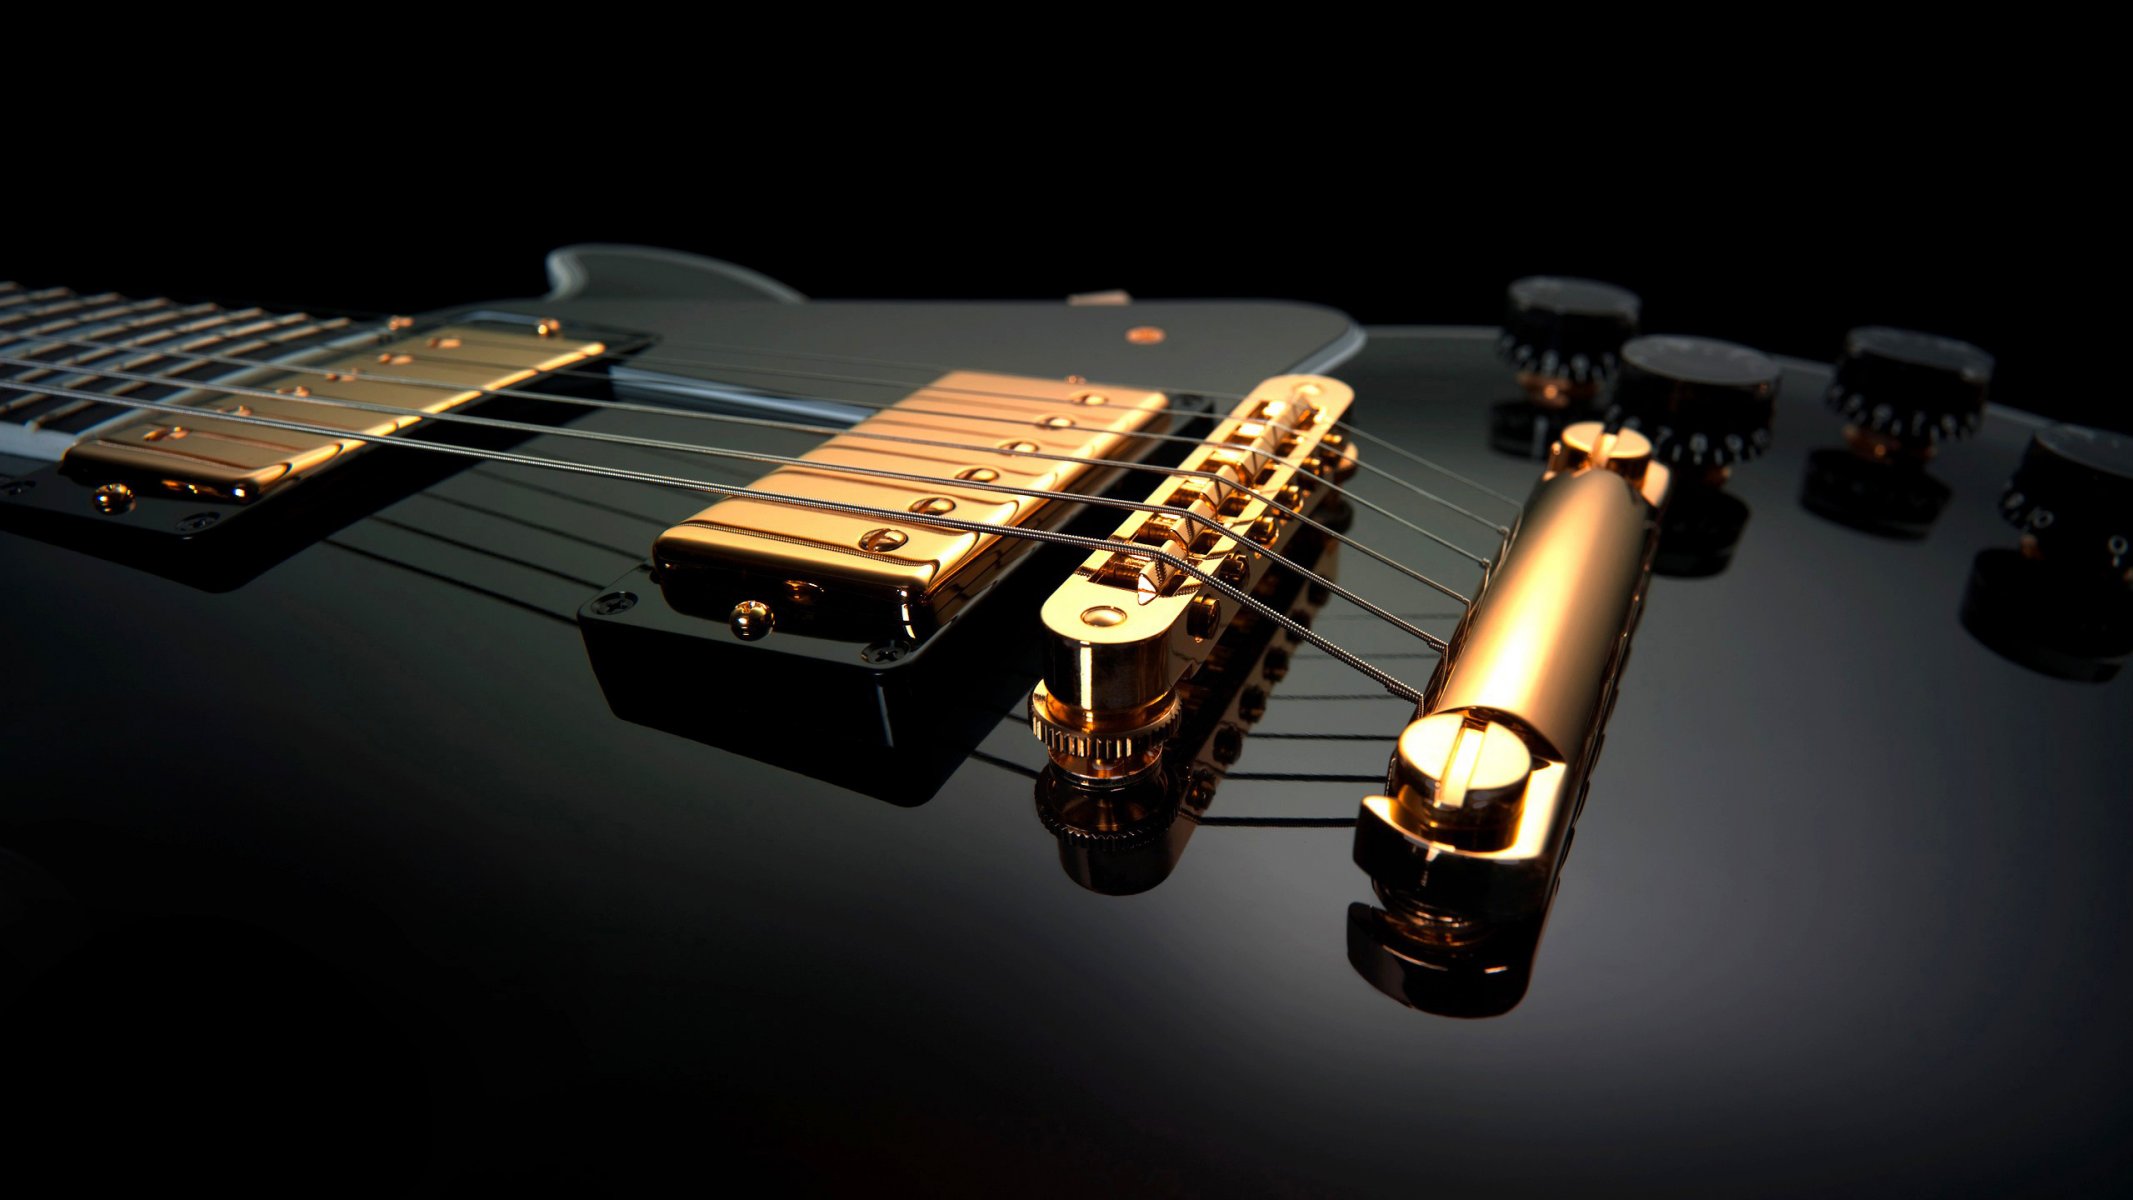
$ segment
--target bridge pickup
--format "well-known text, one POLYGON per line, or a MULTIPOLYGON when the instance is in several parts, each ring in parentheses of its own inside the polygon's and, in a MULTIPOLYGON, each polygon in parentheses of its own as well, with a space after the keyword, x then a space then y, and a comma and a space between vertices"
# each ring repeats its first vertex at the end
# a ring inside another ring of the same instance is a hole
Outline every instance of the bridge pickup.
POLYGON ((1311 514, 1331 492, 1324 483, 1345 478, 1354 468, 1353 451, 1334 429, 1352 404, 1354 392, 1339 381, 1320 376, 1290 375, 1269 378, 1250 393, 1148 498, 1155 511, 1134 513, 1111 536, 1119 549, 1092 553, 1044 605, 1046 671, 1031 698, 1031 725, 1060 769, 1081 779, 1128 779, 1155 766, 1176 719, 1178 685, 1199 668, 1243 605, 1150 550, 1184 561, 1248 594, 1304 524, 1289 513, 1311 514))
POLYGON ((345 459, 369 445, 367 439, 402 432, 426 415, 451 411, 496 389, 512 387, 605 353, 603 342, 565 338, 545 322, 538 332, 488 326, 450 325, 304 364, 301 370, 275 366, 172 397, 166 402, 191 409, 197 415, 148 410, 98 430, 66 450, 61 468, 70 475, 123 479, 175 494, 247 503, 345 459), (359 435, 302 432, 235 420, 229 416, 270 418, 359 435))
POLYGON ((910 514, 901 518, 847 514, 743 497, 722 500, 659 536, 652 555, 669 605, 723 621, 737 613, 759 614, 736 628, 837 634, 841 631, 919 641, 976 596, 1030 544, 1024 539, 926 524, 928 515, 1001 528, 1053 528, 1073 511, 1050 495, 1098 490, 1117 472, 1073 459, 1138 459, 1143 451, 1133 435, 1167 430, 1171 403, 1162 393, 997 374, 953 371, 803 455, 807 465, 780 466, 753 485, 757 491, 910 514), (919 476, 919 481, 866 475, 851 468, 919 476), (984 490, 988 484, 1033 490, 1039 496, 984 490))

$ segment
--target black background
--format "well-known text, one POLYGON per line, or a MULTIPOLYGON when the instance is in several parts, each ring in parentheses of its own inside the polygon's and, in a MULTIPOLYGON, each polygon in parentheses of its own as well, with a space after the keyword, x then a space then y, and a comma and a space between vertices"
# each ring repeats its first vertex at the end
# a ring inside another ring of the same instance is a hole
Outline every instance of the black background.
POLYGON ((585 154, 557 154, 580 129, 456 148, 388 133, 350 137, 343 150, 268 170, 265 186, 217 170, 155 185, 25 192, 29 211, 0 237, 0 272, 25 282, 318 308, 395 312, 541 292, 544 252, 571 241, 634 241, 738 261, 817 297, 1051 297, 1117 287, 1147 298, 1262 296, 1325 302, 1372 324, 1495 324, 1506 281, 1527 273, 1581 274, 1621 283, 1644 295, 1646 331, 1706 334, 1826 362, 1855 324, 1900 324, 1972 340, 2000 357, 1994 400, 2071 420, 2125 428, 2133 416, 2102 393, 2114 317, 2077 304, 2075 283, 2108 240, 2092 216, 2099 193, 1986 97, 1939 97, 1966 107, 1871 116, 1850 111, 1700 132, 1572 129, 1558 113, 1524 145, 1491 126, 1451 136, 1426 124, 1342 128, 1349 114, 1232 116, 1218 134, 1183 117, 1112 112, 1016 128, 1016 137, 970 140, 927 119, 887 115, 790 140, 765 128, 630 132, 585 154))

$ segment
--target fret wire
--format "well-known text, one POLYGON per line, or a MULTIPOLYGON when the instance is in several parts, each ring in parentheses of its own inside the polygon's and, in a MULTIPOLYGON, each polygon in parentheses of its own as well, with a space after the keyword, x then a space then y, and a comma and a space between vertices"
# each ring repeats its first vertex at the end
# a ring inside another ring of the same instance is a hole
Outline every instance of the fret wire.
MULTIPOLYGON (((414 449, 466 458, 631 481, 650 485, 855 516, 890 519, 926 527, 1065 545, 1097 551, 1118 552, 1127 548, 1109 539, 890 510, 873 506, 761 491, 752 488, 561 459, 416 440, 389 434, 368 434, 262 416, 216 413, 215 419, 333 438, 414 449)), ((1152 547, 1133 547, 1133 556, 1161 560, 1262 616, 1366 676, 1403 701, 1420 703, 1420 691, 1247 593, 1178 556, 1152 547)), ((184 405, 111 396, 107 401, 127 407, 197 418, 202 410, 184 405)), ((1412 632, 1441 653, 1447 643, 1423 630, 1412 632)), ((1333 584, 1329 590, 1365 608, 1376 608, 1333 584)), ((79 398, 106 399, 102 394, 56 389, 79 398)), ((1409 629, 1403 621, 1379 610, 1383 619, 1409 629)), ((1315 574, 1287 563, 1301 575, 1316 579, 1315 574)), ((530 426, 536 432, 556 432, 530 426)))
MULTIPOLYGON (((510 396, 580 407, 634 412, 664 417, 789 429, 795 431, 889 439, 889 435, 854 433, 833 427, 616 400, 558 395, 514 387, 474 389, 484 396, 510 396)), ((1298 465, 1297 472, 1326 488, 1487 569, 1493 565, 1493 558, 1477 554, 1383 507, 1331 479, 1298 465)), ((1356 465, 1490 529, 1498 535, 1498 554, 1510 529, 1358 458, 1356 465)), ((851 404, 873 410, 984 421, 1024 428, 1030 423, 1019 418, 918 409, 899 409, 896 404, 838 400, 787 393, 779 397, 851 404)), ((189 357, 253 368, 271 367, 278 370, 324 376, 337 374, 317 365, 275 363, 233 356, 182 352, 189 357)), ((393 374, 375 374, 365 371, 362 377, 378 382, 465 391, 464 385, 393 374)), ((1037 399, 978 389, 928 387, 934 390, 1013 400, 1037 399)), ((1199 446, 1220 444, 1178 434, 1140 434, 1148 439, 1199 446)), ((40 340, 88 346, 100 345, 93 340, 53 337, 40 340)), ((582 369, 561 368, 547 375, 587 375, 582 369)), ((1293 432, 1297 427, 1271 420, 1270 424, 1293 432)), ((509 366, 464 359, 466 365, 509 366)), ((1042 402, 1057 408, 1057 402, 1047 399, 1042 402)), ((607 378, 594 372, 588 377, 607 378)))

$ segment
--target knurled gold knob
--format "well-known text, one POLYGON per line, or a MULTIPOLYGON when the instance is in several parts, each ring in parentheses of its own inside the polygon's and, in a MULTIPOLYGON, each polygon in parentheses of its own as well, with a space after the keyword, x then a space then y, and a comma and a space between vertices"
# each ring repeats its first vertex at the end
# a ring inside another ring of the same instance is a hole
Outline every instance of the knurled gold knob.
POLYGON ((1031 694, 1029 705, 1030 727, 1061 771, 1089 781, 1117 781, 1137 777, 1160 762, 1162 748, 1178 724, 1180 705, 1175 693, 1168 693, 1140 709, 1118 714, 1096 713, 1057 700, 1040 681, 1031 694))

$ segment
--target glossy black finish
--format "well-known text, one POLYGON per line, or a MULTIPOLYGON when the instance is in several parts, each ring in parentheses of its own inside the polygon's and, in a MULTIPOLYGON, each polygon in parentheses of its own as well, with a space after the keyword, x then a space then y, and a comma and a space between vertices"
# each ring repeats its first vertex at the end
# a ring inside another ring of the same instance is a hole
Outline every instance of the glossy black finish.
POLYGON ((1968 343, 1923 332, 1870 325, 1849 332, 1826 394, 1827 405, 1849 423, 1907 444, 1926 445, 1971 434, 1981 423, 1995 363, 1991 355, 1968 343))
POLYGON ((1622 343, 1636 335, 1642 300, 1630 290, 1598 281, 1568 277, 1531 276, 1514 281, 1506 291, 1506 313, 1499 347, 1506 361, 1519 370, 1576 383, 1600 382, 1613 377, 1622 343))
POLYGON ((2042 553, 2075 568, 2108 576, 2121 575, 2133 564, 2133 438, 2111 432, 2061 425, 2039 431, 2030 441, 2001 501, 2001 511, 2008 521, 2037 542, 2042 553))
POLYGON ((1689 467, 1718 467, 1756 457, 1768 446, 1780 375, 1778 364, 1757 350, 1716 339, 1676 336, 1645 336, 1626 343, 1622 350, 1622 368, 1609 397, 1608 416, 1646 434, 1653 441, 1655 456, 1662 461, 1689 467))
MULTIPOLYGON (((247 1128, 388 1193, 411 1179, 640 1190, 647 1179, 771 1170, 782 1186, 1069 1194, 1086 1188, 1208 1194, 2107 1192, 2126 1178, 2129 1051, 2123 848, 2133 836, 2133 691, 2046 679, 1966 638, 1955 611, 1975 551, 2007 540, 1993 504, 2031 426, 2002 410, 1942 472, 1955 497, 1930 540, 1860 538, 1792 504, 1828 371, 1791 365, 1770 459, 1728 484, 1757 514, 1720 577, 1655 581, 1583 819, 1522 1003, 1495 1020, 1449 1021, 1393 1003, 1350 963, 1349 906, 1373 899, 1343 822, 1375 787, 1409 709, 1317 652, 1300 651, 1221 787, 1220 812, 1162 884, 1132 897, 1097 895, 1060 873, 1058 844, 1029 807, 1042 750, 1008 711, 925 806, 905 809, 612 713, 575 617, 701 497, 490 466, 459 472, 218 595, 29 538, 0 538, 0 617, 13 638, 1 750, 8 1019, 18 1033, 16 1143, 94 1176, 115 1144, 243 1179, 271 1157, 228 1131, 247 1128)), ((1486 452, 1476 413, 1502 382, 1491 330, 1387 331, 1340 374, 1359 388, 1358 423, 1515 496, 1534 468, 1486 452)), ((1434 664, 1416 643, 1335 603, 1319 628, 1416 680, 1434 664)), ((1452 615, 1412 582, 1351 556, 1342 581, 1443 632, 1452 615)), ((787 715, 788 746, 865 765, 874 751, 802 704, 787 715)), ((1459 567, 1362 511, 1355 534, 1451 577, 1459 567)), ((759 695, 763 677, 736 667, 701 674, 707 709, 759 695)), ((1420 501, 1364 479, 1365 494, 1423 520, 1420 501)), ((679 424, 603 413, 586 425, 674 432, 679 424)))

